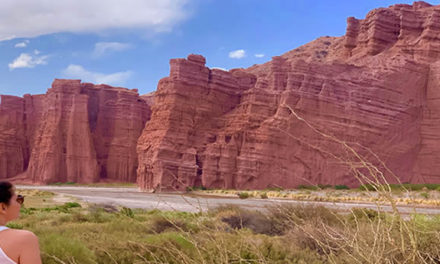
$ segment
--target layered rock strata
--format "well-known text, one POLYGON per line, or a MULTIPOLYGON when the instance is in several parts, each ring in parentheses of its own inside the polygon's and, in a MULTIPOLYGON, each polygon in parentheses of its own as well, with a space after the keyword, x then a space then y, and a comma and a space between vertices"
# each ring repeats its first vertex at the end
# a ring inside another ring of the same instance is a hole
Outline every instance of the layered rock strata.
POLYGON ((439 17, 440 7, 417 1, 412 5, 396 5, 371 11, 365 19, 348 18, 347 35, 337 38, 323 37, 281 56, 274 57, 270 62, 247 69, 236 69, 229 72, 206 68, 204 57, 191 55, 186 59, 170 60, 170 76, 159 81, 151 118, 141 136, 137 148, 139 157, 138 180, 141 188, 148 190, 182 190, 189 186, 201 186, 212 188, 258 189, 272 187, 294 187, 300 184, 343 184, 354 186, 375 177, 392 182, 440 182, 440 135, 438 131, 440 103, 438 98, 440 35, 439 17))
POLYGON ((373 10, 364 19, 348 18, 345 37, 324 37, 274 58, 270 62, 245 69, 221 70, 207 68, 205 58, 199 55, 190 55, 185 59, 171 59, 170 76, 160 80, 156 93, 141 96, 134 90, 82 83, 78 80, 56 80, 45 95, 2 96, 0 107, 0 179, 15 177, 38 183, 58 182, 135 181, 145 190, 184 190, 188 187, 201 186, 213 188, 259 189, 274 187, 292 188, 302 184, 343 184, 355 186, 375 177, 389 182, 440 183, 440 59, 440 6, 432 6, 424 2, 416 2, 412 5, 398 5, 373 10))
POLYGON ((30 181, 35 183, 76 182, 88 183, 102 181, 135 182, 136 178, 137 159, 136 148, 137 140, 150 114, 149 105, 138 95, 137 91, 103 85, 95 85, 88 83, 82 83, 78 80, 55 80, 45 95, 26 95, 22 98, 3 96, 0 108, 0 150, 1 156, 0 178, 9 178, 19 175, 21 180, 30 181))

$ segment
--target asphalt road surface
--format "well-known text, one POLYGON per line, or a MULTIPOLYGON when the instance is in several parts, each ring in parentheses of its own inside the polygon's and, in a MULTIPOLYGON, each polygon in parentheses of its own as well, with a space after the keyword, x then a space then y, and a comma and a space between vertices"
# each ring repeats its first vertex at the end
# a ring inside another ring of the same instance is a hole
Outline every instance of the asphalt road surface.
MULTIPOLYGON (((348 211, 352 208, 363 208, 378 209, 378 205, 371 203, 316 202, 310 201, 301 201, 282 199, 263 199, 255 198, 241 199, 233 197, 226 197, 206 195, 183 194, 167 193, 150 193, 142 192, 137 188, 123 188, 87 187, 53 186, 26 186, 18 185, 17 189, 35 189, 49 191, 60 194, 78 198, 88 203, 103 204, 133 208, 168 210, 195 212, 206 211, 224 205, 235 205, 249 209, 264 210, 269 206, 287 204, 310 205, 320 205, 341 211, 348 211)), ((440 214, 440 207, 408 206, 398 206, 399 212, 403 215, 407 215, 415 213, 431 215, 440 214)), ((379 210, 386 211, 392 211, 391 207, 386 205, 382 205, 379 210)))

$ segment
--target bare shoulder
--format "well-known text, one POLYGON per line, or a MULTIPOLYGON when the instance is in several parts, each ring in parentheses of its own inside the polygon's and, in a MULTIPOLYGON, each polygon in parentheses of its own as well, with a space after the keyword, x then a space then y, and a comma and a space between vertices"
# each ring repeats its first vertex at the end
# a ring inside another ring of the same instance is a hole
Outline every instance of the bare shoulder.
POLYGON ((23 243, 38 243, 38 239, 36 235, 33 232, 25 230, 14 230, 13 229, 14 235, 16 238, 18 240, 23 243))

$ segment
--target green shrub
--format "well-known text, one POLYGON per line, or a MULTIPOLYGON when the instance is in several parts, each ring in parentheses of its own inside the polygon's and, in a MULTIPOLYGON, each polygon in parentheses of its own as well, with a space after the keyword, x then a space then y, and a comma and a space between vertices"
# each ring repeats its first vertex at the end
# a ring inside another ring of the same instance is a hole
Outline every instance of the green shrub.
POLYGON ((431 190, 435 190, 440 187, 440 184, 424 184, 427 189, 431 190))
POLYGON ((354 220, 358 221, 361 220, 369 220, 384 219, 384 214, 372 209, 366 208, 354 208, 350 211, 352 211, 349 217, 349 220, 353 221, 354 220))
POLYGON ((238 195, 237 196, 241 199, 246 199, 252 196, 247 192, 240 192, 236 194, 238 195))
POLYGON ((37 212, 37 209, 32 207, 31 208, 27 208, 23 206, 20 209, 20 214, 25 215, 30 215, 34 213, 36 210, 37 212))
POLYGON ((62 185, 74 185, 78 183, 72 182, 55 182, 57 183, 48 184, 51 185, 59 186, 62 185))
POLYGON ((420 192, 420 196, 424 198, 424 199, 428 199, 430 195, 428 195, 430 194, 426 192, 422 192, 421 194, 420 192))
POLYGON ((361 185, 360 185, 359 189, 363 191, 376 191, 376 186, 372 184, 363 184, 361 185))
POLYGON ((241 229, 246 228, 251 230, 255 233, 260 234, 273 235, 278 234, 273 227, 272 221, 269 217, 262 213, 258 211, 254 210, 248 210, 237 207, 226 207, 218 209, 217 213, 220 217, 221 221, 227 224, 233 229, 241 229), (222 215, 222 212, 228 212, 224 215, 222 215))
POLYGON ((268 187, 263 190, 268 191, 272 191, 279 192, 284 190, 283 188, 279 187, 268 187))
POLYGON ((319 187, 315 185, 299 185, 298 184, 297 189, 308 190, 319 190, 319 187))
POLYGON ((337 190, 346 190, 350 189, 348 186, 344 185, 336 185, 333 187, 337 190))
POLYGON ((332 185, 327 185, 329 184, 325 185, 323 184, 319 184, 317 185, 319 189, 328 189, 332 188, 332 185))
POLYGON ((134 213, 133 212, 130 208, 124 207, 120 210, 120 214, 128 217, 132 218, 134 217, 134 213))
POLYGON ((63 206, 66 208, 81 208, 81 205, 79 203, 75 202, 66 202, 63 206))
POLYGON ((187 193, 188 192, 196 191, 207 190, 207 188, 203 186, 192 186, 194 187, 187 186, 186 189, 187 193))
POLYGON ((6 225, 8 228, 15 229, 22 229, 24 228, 22 224, 14 222, 10 222, 6 225))
POLYGON ((268 197, 267 193, 263 192, 265 193, 261 193, 260 196, 261 199, 268 199, 268 197))
POLYGON ((151 226, 151 230, 155 233, 160 233, 171 230, 175 231, 176 229, 177 231, 182 230, 186 231, 189 229, 188 226, 183 219, 176 219, 168 218, 162 215, 159 216, 154 218, 152 223, 151 226))

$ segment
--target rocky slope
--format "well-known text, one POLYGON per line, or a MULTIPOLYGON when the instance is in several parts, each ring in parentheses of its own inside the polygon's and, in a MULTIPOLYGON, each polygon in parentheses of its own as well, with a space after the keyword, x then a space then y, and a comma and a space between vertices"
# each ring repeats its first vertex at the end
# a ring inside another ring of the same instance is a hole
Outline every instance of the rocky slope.
POLYGON ((228 71, 207 68, 202 55, 189 55, 187 59, 171 59, 170 64, 170 76, 160 80, 155 94, 139 96, 136 91, 100 85, 86 84, 76 80, 57 80, 45 95, 17 97, 3 96, 0 107, 0 178, 16 177, 39 183, 62 181, 90 182, 104 180, 138 182, 143 190, 184 190, 189 186, 247 189, 275 187, 294 187, 300 184, 343 184, 354 186, 359 184, 359 177, 386 179, 391 182, 440 182, 440 7, 417 1, 412 5, 398 5, 373 10, 363 19, 348 18, 346 35, 341 37, 324 37, 274 58, 270 62, 245 69, 235 69, 228 71))
POLYGON ((210 188, 245 188, 292 187, 301 184, 359 184, 357 177, 368 176, 383 177, 380 173, 368 171, 373 165, 381 170, 388 181, 395 182, 397 177, 403 182, 440 182, 440 139, 439 128, 440 112, 439 89, 440 65, 438 61, 440 49, 440 6, 432 6, 423 2, 416 2, 412 5, 396 5, 371 11, 363 21, 349 17, 346 36, 336 38, 324 37, 273 59, 265 64, 227 72, 205 67, 203 57, 191 55, 186 59, 171 60, 170 76, 160 81, 151 118, 139 140, 138 149, 139 158, 138 181, 143 189, 183 190, 186 186, 204 186, 210 188))
POLYGON ((77 80, 55 80, 45 95, 26 95, 22 98, 7 96, 1 96, 0 115, 0 179, 15 177, 23 181, 30 181, 36 183, 71 182, 79 182, 86 183, 103 181, 136 182, 137 159, 136 148, 137 140, 150 114, 150 107, 138 94, 136 90, 84 83, 77 80))

